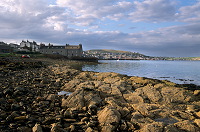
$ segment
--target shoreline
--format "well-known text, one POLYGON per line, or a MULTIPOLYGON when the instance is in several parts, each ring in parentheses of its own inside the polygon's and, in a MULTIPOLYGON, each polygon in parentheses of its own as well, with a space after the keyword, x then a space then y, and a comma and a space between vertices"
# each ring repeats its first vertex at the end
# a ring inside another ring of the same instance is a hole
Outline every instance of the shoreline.
MULTIPOLYGON (((1 87, 0 101, 1 103, 0 130, 15 131, 27 131, 40 130, 46 132, 55 131, 85 131, 90 132, 95 131, 134 131, 138 132, 147 131, 183 131, 192 131, 190 132, 200 131, 199 126, 200 128, 200 91, 199 87, 180 85, 168 81, 139 77, 129 76, 111 72, 101 73, 89 71, 82 71, 74 69, 67 64, 66 61, 42 59, 35 59, 29 60, 27 59, 23 62, 19 62, 5 61, 0 70, 1 87), (62 91, 70 92, 72 94, 64 95, 59 95, 57 94, 62 91)), ((68 61, 71 65, 73 63, 68 61)), ((76 64, 78 62, 72 62, 76 64)))

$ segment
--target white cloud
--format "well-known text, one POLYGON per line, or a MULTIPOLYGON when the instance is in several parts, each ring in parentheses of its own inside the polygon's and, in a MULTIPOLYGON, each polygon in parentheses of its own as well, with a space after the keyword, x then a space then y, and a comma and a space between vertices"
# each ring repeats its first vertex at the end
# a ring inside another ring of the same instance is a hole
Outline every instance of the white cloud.
POLYGON ((116 48, 124 50, 140 52, 149 55, 166 55, 169 53, 173 53, 173 55, 183 55, 187 49, 195 51, 187 55, 197 54, 200 53, 196 50, 199 49, 200 35, 199 23, 200 17, 200 2, 198 2, 194 5, 187 6, 177 9, 176 3, 171 0, 136 0, 132 1, 128 0, 70 0, 59 0, 55 3, 48 4, 46 0, 4 0, 0 2, 0 25, 1 31, 0 33, 1 41, 10 39, 12 41, 26 39, 31 39, 40 42, 63 44, 68 43, 72 44, 83 43, 85 50, 95 48, 116 48), (188 22, 183 25, 166 27, 149 31, 144 31, 136 32, 138 24, 133 23, 143 21, 150 23, 157 22, 171 22, 175 21, 184 22, 188 22), (134 27, 134 33, 123 33, 120 29, 124 29, 129 27, 134 27), (119 28, 113 27, 118 24, 119 28), (114 21, 108 21, 110 20, 116 20, 114 21), (105 29, 107 27, 110 29, 105 29))
POLYGON ((130 15, 130 19, 134 22, 144 21, 151 22, 159 22, 173 20, 175 19, 176 10, 175 9, 175 3, 173 1, 169 0, 145 0, 141 2, 137 1, 134 2, 135 8, 135 9, 132 13, 128 14, 130 15))
POLYGON ((63 7, 64 7, 70 10, 74 17, 74 22, 73 24, 85 26, 93 25, 97 19, 99 20, 103 20, 106 18, 108 18, 114 20, 119 20, 119 19, 124 17, 126 12, 130 11, 131 7, 133 3, 125 1, 113 0, 95 0, 97 1, 89 0, 73 0, 75 1, 68 0, 62 1, 64 0, 57 0, 57 2, 58 6, 63 7), (78 20, 78 23, 75 21, 78 20), (82 23, 84 24, 81 24, 82 23))
POLYGON ((194 5, 182 7, 179 9, 180 13, 178 13, 179 20, 186 22, 199 22, 200 20, 200 1, 198 2, 194 5))

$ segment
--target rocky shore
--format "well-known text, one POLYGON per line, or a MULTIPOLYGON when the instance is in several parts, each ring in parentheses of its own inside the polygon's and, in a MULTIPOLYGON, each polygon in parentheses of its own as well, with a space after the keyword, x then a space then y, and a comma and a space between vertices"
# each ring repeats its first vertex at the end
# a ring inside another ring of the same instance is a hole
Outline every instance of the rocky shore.
POLYGON ((171 82, 139 77, 131 77, 115 73, 84 72, 71 68, 66 62, 60 61, 52 61, 47 62, 43 60, 25 59, 20 59, 0 58, 0 132, 86 132, 133 132, 200 132, 200 89, 196 86, 188 87, 175 84, 171 82))

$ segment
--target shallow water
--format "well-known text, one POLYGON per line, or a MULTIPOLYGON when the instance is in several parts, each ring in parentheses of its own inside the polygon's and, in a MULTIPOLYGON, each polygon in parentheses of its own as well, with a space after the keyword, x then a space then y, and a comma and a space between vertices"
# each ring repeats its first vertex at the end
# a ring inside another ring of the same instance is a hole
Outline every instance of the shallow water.
POLYGON ((163 80, 167 80, 180 84, 188 84, 192 83, 193 84, 200 85, 200 61, 165 61, 145 60, 139 60, 141 61, 133 60, 119 60, 121 61, 113 60, 100 60, 99 62, 104 64, 88 65, 84 65, 82 68, 83 71, 107 72, 114 72, 127 75, 130 76, 134 76, 145 77, 163 80))
POLYGON ((73 93, 70 92, 62 91, 61 91, 57 93, 59 94, 57 95, 64 95, 68 96, 73 93))

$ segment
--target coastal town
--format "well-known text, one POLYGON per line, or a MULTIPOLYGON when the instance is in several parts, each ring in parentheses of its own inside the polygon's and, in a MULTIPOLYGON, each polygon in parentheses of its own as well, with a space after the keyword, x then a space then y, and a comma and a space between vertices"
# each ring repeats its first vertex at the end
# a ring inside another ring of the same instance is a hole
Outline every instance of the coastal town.
POLYGON ((49 55, 60 55, 69 58, 95 58, 99 60, 200 60, 200 57, 162 57, 148 56, 137 52, 133 52, 117 50, 100 49, 83 51, 83 45, 81 44, 73 45, 69 44, 65 44, 59 45, 49 43, 47 44, 42 43, 38 44, 37 42, 33 41, 32 42, 28 40, 27 41, 23 40, 18 44, 12 43, 8 44, 4 42, 0 42, 0 54, 13 53, 18 53, 33 54, 35 53, 49 55))
POLYGON ((0 53, 11 53, 15 52, 28 53, 32 53, 37 52, 43 54, 57 54, 65 56, 70 58, 75 56, 78 57, 94 57, 98 59, 125 59, 130 60, 135 59, 142 60, 146 59, 150 59, 150 57, 139 53, 133 52, 125 52, 114 50, 106 50, 108 51, 102 50, 93 50, 83 51, 82 44, 74 45, 67 44, 65 45, 54 45, 50 43, 46 45, 42 43, 38 44, 34 41, 32 42, 28 40, 27 41, 21 40, 23 41, 19 44, 15 44, 11 43, 9 44, 2 42, 0 42, 0 53))

